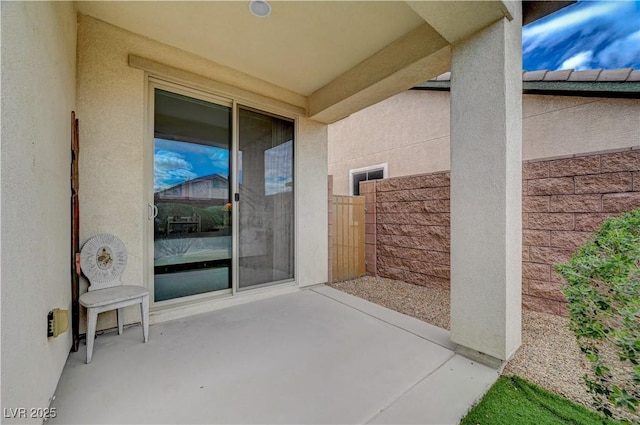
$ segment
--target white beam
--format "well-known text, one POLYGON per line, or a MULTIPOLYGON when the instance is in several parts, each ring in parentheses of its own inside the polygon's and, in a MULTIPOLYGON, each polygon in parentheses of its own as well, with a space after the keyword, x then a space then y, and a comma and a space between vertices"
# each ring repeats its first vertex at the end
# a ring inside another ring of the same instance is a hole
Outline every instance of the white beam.
POLYGON ((450 63, 450 50, 447 42, 427 24, 423 24, 392 43, 335 79, 309 96, 308 101, 309 117, 315 120, 326 123, 334 122, 364 108, 387 98, 448 70, 450 63))
POLYGON ((407 1, 408 5, 444 38, 451 44, 457 43, 504 17, 512 19, 514 6, 508 2, 495 1, 407 1))
POLYGON ((300 95, 280 89, 278 94, 278 89, 270 88, 269 96, 255 92, 255 91, 237 87, 207 78, 194 73, 167 65, 133 54, 129 54, 128 62, 130 67, 142 70, 153 76, 163 78, 169 81, 183 83, 190 87, 198 88, 251 103, 271 104, 275 109, 288 113, 291 113, 302 116, 306 115, 306 98, 300 95))

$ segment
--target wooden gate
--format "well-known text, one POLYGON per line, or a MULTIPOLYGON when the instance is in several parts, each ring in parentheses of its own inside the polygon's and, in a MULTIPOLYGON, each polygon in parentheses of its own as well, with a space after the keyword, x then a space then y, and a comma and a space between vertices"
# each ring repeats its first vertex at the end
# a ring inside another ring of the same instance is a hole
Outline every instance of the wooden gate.
POLYGON ((334 212, 333 216, 332 269, 332 281, 342 281, 362 276, 366 274, 365 264, 365 198, 361 196, 333 196, 333 206, 334 212))

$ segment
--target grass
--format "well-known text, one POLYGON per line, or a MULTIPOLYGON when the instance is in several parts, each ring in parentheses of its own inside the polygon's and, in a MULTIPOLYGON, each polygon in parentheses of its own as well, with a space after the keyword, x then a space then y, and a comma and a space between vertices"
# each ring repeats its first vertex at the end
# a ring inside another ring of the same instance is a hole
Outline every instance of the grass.
POLYGON ((503 424, 507 425, 520 424, 551 425, 577 424, 581 425, 594 424, 619 424, 619 422, 607 419, 598 413, 539 387, 517 376, 501 376, 479 403, 461 421, 461 425, 482 425, 486 424, 497 425, 503 424))

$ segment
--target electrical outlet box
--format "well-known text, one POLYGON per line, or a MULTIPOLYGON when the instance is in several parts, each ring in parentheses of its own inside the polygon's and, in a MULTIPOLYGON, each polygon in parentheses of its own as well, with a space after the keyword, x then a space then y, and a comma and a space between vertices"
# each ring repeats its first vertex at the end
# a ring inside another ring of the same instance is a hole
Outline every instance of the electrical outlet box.
POLYGON ((69 322, 69 314, 68 310, 63 310, 56 308, 48 313, 48 320, 47 337, 56 337, 63 333, 67 331, 69 322))

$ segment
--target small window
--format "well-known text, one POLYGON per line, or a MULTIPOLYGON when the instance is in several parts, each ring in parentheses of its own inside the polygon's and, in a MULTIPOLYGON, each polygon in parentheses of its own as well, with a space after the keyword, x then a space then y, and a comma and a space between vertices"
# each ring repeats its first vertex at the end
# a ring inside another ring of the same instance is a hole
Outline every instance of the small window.
POLYGON ((363 181, 373 180, 386 178, 387 176, 388 165, 386 163, 368 167, 360 168, 361 169, 350 170, 351 191, 351 195, 356 196, 360 194, 359 183, 363 181))

